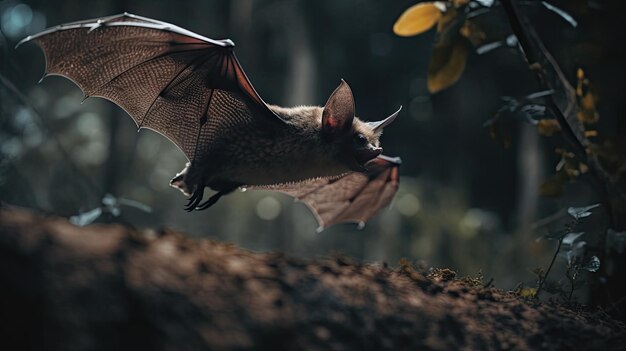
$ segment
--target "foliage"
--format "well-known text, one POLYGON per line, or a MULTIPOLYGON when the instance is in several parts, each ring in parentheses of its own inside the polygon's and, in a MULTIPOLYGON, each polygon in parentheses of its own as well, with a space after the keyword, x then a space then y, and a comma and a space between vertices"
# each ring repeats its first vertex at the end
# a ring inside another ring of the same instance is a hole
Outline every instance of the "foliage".
POLYGON ((568 208, 567 213, 573 218, 570 222, 566 224, 564 229, 559 231, 546 234, 544 238, 558 241, 557 247, 554 253, 551 263, 545 271, 541 268, 535 269, 534 273, 537 275, 537 289, 526 293, 526 297, 539 297, 542 290, 546 290, 552 293, 559 293, 570 301, 574 291, 582 286, 580 279, 581 272, 585 271, 590 272, 597 272, 600 267, 600 259, 594 255, 589 255, 586 249, 587 242, 583 240, 579 240, 586 232, 574 232, 581 220, 586 218, 592 215, 592 210, 600 206, 599 203, 582 207, 572 207, 568 208), (558 282, 548 280, 548 276, 558 255, 565 261, 566 272, 565 274, 569 282, 569 286, 567 287, 558 282))
MULTIPOLYGON (((422 2, 405 10, 394 25, 393 32, 400 36, 411 36, 421 34, 437 25, 437 35, 430 62, 427 77, 428 90, 433 94, 453 85, 462 76, 471 46, 480 55, 504 46, 517 48, 520 44, 515 35, 510 35, 504 40, 484 44, 487 36, 475 19, 495 6, 494 1, 480 1, 459 0, 453 1, 422 2)), ((529 94, 520 98, 505 96, 501 98, 505 103, 496 113, 494 117, 485 122, 484 126, 488 128, 491 137, 499 141, 507 148, 511 144, 508 118, 512 117, 536 126, 539 134, 549 137, 562 135, 562 122, 547 109, 547 100, 557 93, 551 89, 529 94)), ((564 148, 556 148, 555 152, 561 156, 561 161, 557 164, 554 175, 545 181, 539 188, 539 194, 548 197, 555 197, 563 194, 565 184, 588 172, 590 168, 583 159, 577 158, 574 152, 564 148)), ((589 80, 580 68, 577 73, 578 81, 575 92, 576 106, 576 116, 579 122, 583 140, 598 136, 597 130, 590 128, 599 121, 599 115, 596 109, 596 96, 589 88, 589 80)), ((577 27, 577 21, 568 13, 542 0, 543 7, 557 14, 573 26, 577 27)), ((586 142, 586 152, 595 153, 591 156, 595 159, 607 153, 592 143, 586 142)), ((626 162, 623 167, 617 166, 621 169, 626 169, 626 162)))
POLYGON ((69 219, 72 224, 79 226, 85 226, 94 222, 103 216, 108 215, 115 217, 119 217, 122 213, 122 206, 126 206, 138 209, 147 213, 152 213, 152 208, 140 202, 128 199, 118 198, 110 194, 106 194, 101 201, 102 205, 91 210, 70 217, 69 219))
MULTIPOLYGON (((541 186, 539 190, 540 194, 547 197, 555 197, 563 194, 565 184, 576 179, 589 171, 589 167, 586 162, 577 157, 574 152, 564 149, 558 148, 554 150, 561 158, 555 169, 555 174, 545 181, 541 186)), ((576 116, 579 122, 585 138, 598 137, 598 132, 592 127, 599 122, 599 114, 596 108, 596 104, 597 96, 591 91, 589 79, 585 75, 583 69, 579 68, 576 75, 578 79, 575 91, 576 101, 576 116)), ((561 127, 557 120, 553 118, 544 118, 539 121, 538 128, 538 132, 546 137, 550 137, 562 131, 561 127)), ((598 148, 595 144, 590 142, 586 152, 595 157, 599 157, 598 148)))
MULTIPOLYGON (((528 19, 518 11, 517 5, 541 7, 558 15, 575 29, 579 22, 567 12, 547 2, 528 2, 505 0, 496 2, 472 1, 468 0, 417 4, 405 11, 396 22, 394 33, 404 36, 420 34, 437 24, 437 35, 428 73, 428 87, 431 94, 449 87, 457 81, 463 72, 469 51, 469 47, 473 46, 478 54, 484 54, 501 47, 511 47, 525 59, 539 86, 539 91, 518 97, 510 96, 501 97, 504 104, 485 124, 493 138, 499 141, 506 147, 511 146, 511 123, 520 121, 534 125, 540 135, 551 138, 559 137, 560 146, 553 149, 560 158, 553 175, 539 186, 538 193, 546 197, 558 197, 564 193, 565 184, 584 176, 590 181, 608 214, 608 227, 623 228, 626 224, 626 197, 621 179, 626 170, 626 152, 621 152, 622 147, 608 149, 607 145, 616 145, 607 141, 598 143, 594 140, 600 136, 596 127, 599 120, 597 105, 598 98, 583 69, 579 67, 576 73, 576 84, 572 85, 545 46, 528 19), (483 31, 476 22, 475 17, 488 12, 495 7, 502 7, 513 32, 503 39, 482 44, 493 33, 483 31), (441 9, 439 15, 434 9, 441 9)), ((538 288, 523 292, 527 296, 539 296, 543 288, 547 288, 546 279, 559 252, 564 249, 561 255, 566 262, 566 274, 569 284, 566 296, 571 299, 573 292, 580 284, 580 273, 584 271, 595 272, 600 268, 600 258, 587 252, 586 241, 580 240, 584 233, 573 231, 579 221, 591 215, 590 210, 600 205, 595 205, 583 208, 570 208, 568 212, 574 219, 564 230, 550 234, 549 238, 559 241, 557 249, 547 270, 537 270, 538 288)), ((601 242, 607 242, 607 233, 603 231, 601 242)), ((604 253, 596 249, 595 253, 601 257, 604 253)))
POLYGON ((478 47, 485 41, 486 35, 480 27, 472 18, 479 14, 482 9, 492 6, 492 1, 451 0, 447 1, 426 2, 415 5, 406 10, 398 19, 393 27, 394 33, 400 36, 413 36, 426 32, 437 24, 437 39, 434 46, 427 76, 427 87, 432 94, 452 86, 461 76, 464 70, 471 47, 478 47))

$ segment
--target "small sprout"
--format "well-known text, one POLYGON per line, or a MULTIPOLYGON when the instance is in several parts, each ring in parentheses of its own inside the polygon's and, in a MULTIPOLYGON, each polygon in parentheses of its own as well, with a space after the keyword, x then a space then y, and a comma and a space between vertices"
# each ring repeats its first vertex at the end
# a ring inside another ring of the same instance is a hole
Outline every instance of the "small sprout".
POLYGON ((581 268, 590 272, 597 272, 600 267, 600 261, 598 257, 596 256, 592 256, 581 268))
POLYGON ((591 210, 600 206, 600 204, 596 204, 592 205, 583 207, 571 207, 567 210, 569 215, 578 220, 579 219, 587 217, 591 215, 593 213, 589 210, 591 210))
POLYGON ((70 222, 75 225, 80 226, 85 226, 92 223, 104 214, 107 213, 115 217, 121 216, 121 205, 135 208, 148 213, 152 213, 152 208, 149 206, 137 201, 121 198, 117 198, 111 194, 107 194, 101 199, 102 206, 98 207, 86 212, 70 217, 70 222))

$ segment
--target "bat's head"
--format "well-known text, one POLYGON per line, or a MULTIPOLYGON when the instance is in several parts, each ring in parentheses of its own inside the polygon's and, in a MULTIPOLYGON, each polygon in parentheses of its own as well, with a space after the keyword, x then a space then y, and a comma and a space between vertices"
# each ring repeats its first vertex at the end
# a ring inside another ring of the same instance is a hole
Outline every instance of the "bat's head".
POLYGON ((380 121, 372 122, 364 122, 355 116, 354 99, 350 88, 346 82, 342 80, 340 84, 331 95, 323 108, 322 117, 322 133, 325 139, 332 143, 335 155, 339 160, 353 170, 362 172, 365 164, 382 153, 379 139, 385 126, 394 121, 400 110, 380 121))

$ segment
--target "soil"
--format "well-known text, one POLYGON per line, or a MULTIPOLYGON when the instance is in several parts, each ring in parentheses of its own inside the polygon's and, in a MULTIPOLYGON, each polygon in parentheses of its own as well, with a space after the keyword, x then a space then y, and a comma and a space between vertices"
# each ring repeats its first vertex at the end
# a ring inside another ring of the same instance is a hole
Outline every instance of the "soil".
POLYGON ((250 252, 228 244, 207 240, 194 240, 182 234, 168 231, 137 230, 119 225, 74 226, 65 219, 5 206, 0 214, 0 350, 406 350, 626 350, 626 326, 599 309, 542 302, 484 285, 478 278, 458 278, 451 270, 437 270, 425 276, 405 261, 397 268, 356 262, 346 257, 336 256, 320 260, 303 260, 274 253, 250 252))

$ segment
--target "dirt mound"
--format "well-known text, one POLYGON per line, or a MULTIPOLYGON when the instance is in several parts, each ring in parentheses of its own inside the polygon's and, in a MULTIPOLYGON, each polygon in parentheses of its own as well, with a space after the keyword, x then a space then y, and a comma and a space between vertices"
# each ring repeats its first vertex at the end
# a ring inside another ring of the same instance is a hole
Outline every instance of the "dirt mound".
POLYGON ((20 209, 6 208, 0 210, 0 305, 3 326, 0 330, 0 349, 91 350, 143 349, 148 350, 392 350, 498 350, 502 349, 543 350, 619 350, 626 346, 626 327, 601 311, 526 300, 514 293, 488 288, 472 279, 457 279, 447 269, 426 277, 406 265, 393 269, 378 265, 361 264, 342 257, 311 261, 300 260, 277 254, 254 253, 227 244, 206 240, 194 240, 174 232, 139 231, 118 225, 94 225, 83 228, 73 226, 64 219, 44 216, 20 209))

